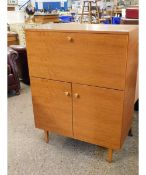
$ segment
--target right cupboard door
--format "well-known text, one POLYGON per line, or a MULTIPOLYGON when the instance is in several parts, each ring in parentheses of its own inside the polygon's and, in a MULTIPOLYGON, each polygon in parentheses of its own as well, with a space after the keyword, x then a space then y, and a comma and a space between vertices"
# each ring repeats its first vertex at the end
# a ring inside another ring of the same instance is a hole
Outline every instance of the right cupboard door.
POLYGON ((73 127, 74 137, 77 139, 85 141, 102 146, 111 148, 116 149, 120 148, 121 131, 122 123, 123 100, 124 98, 124 91, 121 91, 115 90, 84 85, 73 84, 73 88, 72 86, 73 92, 73 127))

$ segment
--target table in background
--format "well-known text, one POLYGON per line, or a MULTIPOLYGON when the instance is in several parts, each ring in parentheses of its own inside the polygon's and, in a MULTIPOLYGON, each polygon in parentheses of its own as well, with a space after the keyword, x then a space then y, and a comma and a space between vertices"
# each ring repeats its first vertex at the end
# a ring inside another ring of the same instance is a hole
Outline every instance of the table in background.
POLYGON ((59 22, 59 15, 57 14, 46 14, 44 15, 34 15, 34 22, 37 23, 42 23, 55 22, 59 22))
POLYGON ((133 19, 125 18, 121 18, 121 24, 125 24, 138 25, 139 23, 139 19, 133 19))

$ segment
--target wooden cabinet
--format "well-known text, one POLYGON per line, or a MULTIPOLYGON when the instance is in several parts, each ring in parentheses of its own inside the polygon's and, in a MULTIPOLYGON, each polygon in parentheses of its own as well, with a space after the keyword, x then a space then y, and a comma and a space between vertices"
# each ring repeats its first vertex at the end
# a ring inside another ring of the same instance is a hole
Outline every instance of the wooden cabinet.
POLYGON ((35 23, 42 23, 45 24, 43 23, 55 22, 59 22, 59 15, 57 14, 50 14, 42 15, 44 14, 40 15, 34 15, 34 19, 35 23))
POLYGON ((14 32, 7 32, 7 44, 8 46, 13 45, 18 45, 19 43, 18 34, 14 32))
POLYGON ((121 24, 134 25, 138 25, 139 23, 139 19, 135 19, 125 18, 121 18, 121 24))
POLYGON ((109 163, 112 159, 112 150, 121 148, 131 126, 132 120, 134 100, 137 68, 137 40, 138 30, 137 26, 116 26, 81 24, 49 24, 36 29, 26 29, 26 40, 27 46, 29 67, 31 80, 31 86, 35 123, 36 127, 45 130, 46 138, 48 138, 48 131, 52 131, 67 136, 77 139, 109 148, 108 157, 109 163))

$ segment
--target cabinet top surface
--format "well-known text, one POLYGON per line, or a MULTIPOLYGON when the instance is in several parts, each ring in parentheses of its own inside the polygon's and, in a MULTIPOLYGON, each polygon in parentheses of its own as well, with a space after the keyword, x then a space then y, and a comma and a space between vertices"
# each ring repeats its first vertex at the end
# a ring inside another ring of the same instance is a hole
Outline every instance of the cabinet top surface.
POLYGON ((79 24, 75 23, 65 24, 59 23, 61 24, 43 24, 39 26, 35 27, 31 27, 31 26, 26 27, 26 30, 37 31, 63 31, 68 32, 66 31, 79 32, 86 32, 103 33, 125 33, 125 34, 130 32, 134 30, 138 30, 138 25, 112 25, 96 24, 79 24))

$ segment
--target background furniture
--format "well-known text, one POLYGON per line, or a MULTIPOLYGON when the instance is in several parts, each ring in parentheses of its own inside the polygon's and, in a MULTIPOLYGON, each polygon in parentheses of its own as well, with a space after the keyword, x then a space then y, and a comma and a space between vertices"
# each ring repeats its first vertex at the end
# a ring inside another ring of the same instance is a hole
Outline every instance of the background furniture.
POLYGON ((18 34, 15 32, 7 31, 8 43, 7 42, 8 46, 13 44, 17 44, 15 45, 19 44, 18 34))
POLYGON ((113 15, 116 16, 120 16, 121 18, 122 14, 122 10, 120 9, 116 9, 113 11, 113 15))
POLYGON ((29 84, 30 84, 29 72, 28 67, 27 54, 26 47, 21 45, 10 45, 9 47, 16 51, 17 51, 18 55, 18 58, 16 62, 18 70, 19 76, 22 80, 24 83, 29 84))
POLYGON ((139 7, 130 7, 126 8, 126 18, 137 19, 139 19, 139 7))
POLYGON ((26 30, 26 39, 30 74, 33 105, 34 110, 35 126, 45 131, 45 137, 48 142, 48 132, 50 131, 54 132, 77 139, 108 148, 108 161, 112 162, 112 150, 121 148, 128 133, 131 127, 134 104, 137 69, 138 26, 134 26, 120 25, 114 26, 83 24, 50 24, 34 29, 34 28, 26 30))
POLYGON ((15 6, 7 6, 7 11, 15 11, 15 6))
POLYGON ((110 25, 112 22, 113 11, 111 8, 110 10, 104 9, 106 10, 102 10, 101 18, 99 19, 99 23, 101 23, 105 21, 109 23, 110 25))
POLYGON ((10 48, 8 48, 7 52, 8 66, 7 64, 8 68, 8 91, 14 90, 18 96, 20 93, 20 83, 18 75, 17 67, 16 65, 16 61, 18 57, 18 53, 12 49, 10 48))
POLYGON ((88 17, 88 22, 89 24, 94 23, 96 22, 93 22, 93 16, 95 19, 99 18, 99 9, 97 5, 97 1, 83 1, 82 12, 81 17, 81 21, 79 22, 83 23, 83 19, 84 15, 88 17))
POLYGON ((139 23, 139 19, 133 19, 125 18, 121 18, 121 24, 135 25, 138 25, 139 23))
POLYGON ((34 22, 38 23, 42 23, 55 22, 59 22, 59 15, 57 14, 43 14, 45 15, 41 14, 43 15, 34 15, 34 22))

